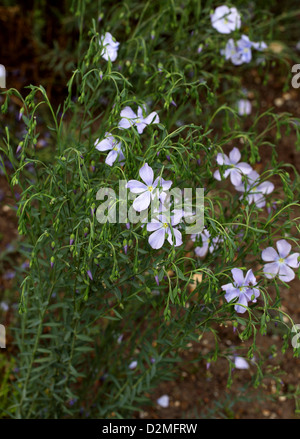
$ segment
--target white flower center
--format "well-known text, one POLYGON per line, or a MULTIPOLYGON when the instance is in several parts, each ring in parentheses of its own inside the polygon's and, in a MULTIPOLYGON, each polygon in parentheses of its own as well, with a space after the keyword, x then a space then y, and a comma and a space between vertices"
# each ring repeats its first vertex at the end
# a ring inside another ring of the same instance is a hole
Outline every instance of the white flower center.
POLYGON ((149 187, 147 188, 149 192, 152 192, 153 190, 153 186, 149 185, 151 186, 147 186, 149 187))

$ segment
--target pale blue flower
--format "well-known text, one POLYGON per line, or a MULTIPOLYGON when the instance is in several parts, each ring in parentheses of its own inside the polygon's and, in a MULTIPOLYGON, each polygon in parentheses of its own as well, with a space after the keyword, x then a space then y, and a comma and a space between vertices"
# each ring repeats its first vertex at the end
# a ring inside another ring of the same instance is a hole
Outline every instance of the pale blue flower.
POLYGON ((240 15, 235 7, 230 8, 225 5, 216 8, 214 12, 210 17, 212 26, 220 33, 224 34, 228 34, 235 30, 240 28, 241 24, 241 19, 240 15))
POLYGON ((257 296, 258 298, 260 294, 259 289, 253 287, 257 284, 256 279, 251 269, 247 273, 245 278, 242 269, 235 268, 231 270, 234 282, 221 286, 222 290, 226 291, 225 298, 227 302, 237 299, 237 303, 234 308, 239 313, 245 313, 249 301, 256 302, 257 296))
MULTIPOLYGON (((241 185, 242 183, 242 175, 246 175, 251 173, 252 167, 248 164, 244 162, 240 162, 241 154, 239 150, 235 146, 229 154, 229 158, 225 153, 218 153, 216 158, 217 162, 220 166, 224 166, 226 167, 223 173, 223 177, 226 178, 230 176, 231 181, 234 186, 241 185)), ((222 178, 220 171, 218 170, 214 172, 214 177, 220 182, 222 178)))
POLYGON ((125 158, 121 147, 121 143, 116 140, 112 134, 106 132, 105 137, 102 141, 96 140, 95 145, 97 150, 102 152, 105 151, 110 151, 106 158, 105 163, 110 166, 112 166, 116 159, 118 158, 119 162, 122 162, 125 158))
POLYGON ((148 116, 144 117, 143 115, 143 111, 142 107, 138 107, 137 115, 128 105, 120 112, 121 119, 118 126, 122 129, 127 129, 133 126, 137 129, 138 133, 141 134, 146 126, 152 123, 159 123, 159 115, 155 112, 150 113, 148 116))
POLYGON ((274 190, 274 186, 272 182, 266 181, 260 184, 260 176, 256 171, 252 170, 246 177, 246 185, 244 184, 236 185, 235 190, 245 193, 245 197, 249 204, 254 203, 257 207, 261 208, 265 206, 266 202, 265 195, 270 194, 274 190))
POLYGON ((271 247, 266 248, 262 253, 262 259, 266 262, 270 262, 264 266, 263 270, 266 278, 271 279, 278 275, 279 279, 285 282, 289 282, 295 278, 295 274, 292 268, 299 268, 299 264, 298 260, 299 256, 299 253, 290 254, 292 246, 285 240, 283 239, 276 242, 277 251, 271 247))
POLYGON ((111 60, 109 61, 114 62, 116 60, 119 46, 120 43, 114 40, 112 36, 109 32, 106 32, 104 36, 101 36, 100 41, 100 45, 102 45, 102 50, 101 55, 106 61, 111 60))
POLYGON ((163 213, 156 218, 152 219, 152 221, 147 224, 147 231, 152 232, 149 237, 148 241, 151 247, 155 249, 160 249, 163 245, 166 238, 171 245, 173 245, 173 234, 175 238, 174 246, 176 247, 182 245, 182 236, 180 231, 173 226, 178 225, 178 220, 173 217, 168 218, 163 213))
POLYGON ((147 163, 139 170, 139 174, 144 183, 140 182, 137 180, 129 180, 126 186, 131 192, 140 195, 133 201, 133 207, 136 211, 140 212, 148 208, 150 204, 151 200, 158 196, 162 196, 163 192, 169 189, 172 185, 172 181, 166 181, 158 176, 154 181, 154 174, 152 169, 147 163), (161 190, 157 188, 160 186, 161 190))

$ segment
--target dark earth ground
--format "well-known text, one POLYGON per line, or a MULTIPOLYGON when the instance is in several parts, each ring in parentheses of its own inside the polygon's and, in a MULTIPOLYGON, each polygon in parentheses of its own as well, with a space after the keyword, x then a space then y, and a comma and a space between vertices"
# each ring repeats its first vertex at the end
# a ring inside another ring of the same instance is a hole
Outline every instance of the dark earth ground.
MULTIPOLYGON (((268 359, 265 370, 278 372, 278 366, 282 373, 280 377, 282 383, 277 390, 276 381, 272 378, 267 378, 257 390, 248 390, 247 387, 251 381, 251 372, 255 370, 252 364, 249 370, 234 370, 233 375, 233 385, 227 389, 228 365, 226 359, 220 358, 207 369, 206 364, 199 358, 215 346, 211 336, 205 334, 199 343, 191 343, 188 352, 182 352, 182 360, 178 377, 172 381, 163 383, 149 396, 154 403, 154 407, 144 407, 143 411, 135 414, 136 417, 154 419, 182 419, 203 417, 255 419, 264 418, 300 418, 300 359, 294 358, 291 346, 283 356, 280 351, 282 344, 282 333, 274 325, 265 336, 258 336, 257 344, 266 355, 268 359), (170 403, 168 408, 159 407, 156 403, 157 398, 165 394, 169 395, 170 403)), ((12 305, 18 301, 18 286, 14 285, 13 280, 7 279, 7 273, 24 262, 18 253, 13 251, 13 242, 17 237, 17 224, 15 212, 11 206, 15 204, 10 195, 9 187, 4 177, 0 175, 0 304, 3 300, 9 304, 9 311, 0 310, 0 322, 9 328, 15 320, 17 307, 12 305)), ((261 79, 254 69, 247 79, 247 88, 250 92, 250 99, 258 94, 261 111, 274 106, 277 113, 286 111, 300 118, 300 89, 296 90, 291 87, 287 92, 282 93, 282 82, 272 74, 268 85, 262 85, 261 79)), ((288 289, 281 287, 282 307, 293 319, 295 323, 300 323, 300 280, 294 280, 288 289)), ((293 164, 300 173, 300 152, 295 149, 295 135, 292 131, 289 136, 283 136, 277 143, 277 150, 280 161, 293 164)), ((242 343, 232 327, 224 325, 220 330, 220 350, 235 346, 240 347, 242 343)), ((269 160, 269 151, 262 151, 262 163, 269 160)), ((7 340, 7 353, 9 356, 11 335, 8 329, 7 340)), ((10 378, 13 380, 17 379, 17 375, 12 372, 10 378)), ((20 85, 16 79, 15 88, 20 89, 20 85)), ((258 173, 261 165, 257 166, 258 173)), ((245 347, 250 343, 244 342, 245 347)))

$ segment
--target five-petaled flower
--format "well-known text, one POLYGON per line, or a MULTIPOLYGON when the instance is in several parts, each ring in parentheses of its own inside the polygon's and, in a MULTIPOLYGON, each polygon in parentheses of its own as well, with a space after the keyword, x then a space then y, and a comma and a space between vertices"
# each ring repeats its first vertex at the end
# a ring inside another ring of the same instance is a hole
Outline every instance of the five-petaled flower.
POLYGON ((121 142, 119 142, 109 133, 105 133, 105 137, 102 141, 96 140, 95 145, 97 150, 103 152, 101 151, 105 151, 110 150, 110 151, 106 158, 105 163, 109 165, 110 166, 112 166, 116 159, 118 158, 120 162, 125 159, 124 155, 121 148, 121 142))
POLYGON ((299 268, 298 256, 299 258, 299 253, 290 254, 292 246, 285 240, 283 239, 276 242, 277 252, 274 248, 270 247, 267 248, 262 251, 262 259, 266 262, 270 262, 264 266, 263 270, 266 278, 270 279, 278 275, 279 279, 285 282, 289 282, 295 278, 295 274, 292 268, 299 268))
POLYGON ((236 43, 231 37, 227 42, 225 48, 221 50, 221 54, 226 57, 225 58, 227 61, 229 58, 234 65, 240 65, 244 63, 249 63, 252 58, 252 48, 257 49, 255 50, 261 51, 267 48, 267 45, 263 42, 252 42, 247 35, 243 35, 236 43))
POLYGON ((111 60, 109 61, 114 62, 116 60, 119 46, 120 43, 114 40, 112 36, 109 32, 106 32, 105 35, 101 36, 100 40, 100 44, 103 48, 101 54, 101 55, 106 61, 111 60))
POLYGON ((151 112, 148 116, 144 117, 143 115, 143 111, 142 107, 138 107, 137 115, 128 105, 120 112, 121 119, 118 126, 123 129, 127 129, 133 126, 135 126, 139 134, 141 134, 146 126, 152 123, 159 123, 159 115, 155 112, 151 112))
MULTIPOLYGON (((248 164, 243 162, 239 163, 241 156, 240 152, 236 147, 230 152, 229 157, 225 154, 219 152, 216 159, 218 164, 222 166, 225 165, 227 166, 223 174, 226 179, 230 174, 230 178, 233 185, 240 185, 242 182, 242 174, 248 175, 252 171, 252 167, 248 164)), ((221 175, 219 170, 214 172, 214 176, 217 180, 221 181, 221 175)))
POLYGON ((252 110, 252 106, 251 102, 247 99, 240 99, 237 103, 237 108, 239 116, 250 115, 252 110))
POLYGON ((151 201, 156 197, 161 197, 163 193, 171 187, 173 181, 166 181, 160 177, 157 177, 154 181, 154 174, 152 169, 146 162, 145 165, 139 170, 139 174, 144 183, 140 182, 137 180, 132 180, 128 181, 126 187, 130 189, 131 193, 140 194, 133 202, 133 207, 137 212, 141 212, 149 207, 151 201))
POLYGON ((270 193, 274 190, 274 186, 272 182, 266 181, 260 184, 260 176, 256 171, 252 170, 246 177, 247 182, 246 183, 246 187, 244 184, 236 185, 235 190, 246 193, 246 198, 249 204, 255 203, 258 208, 264 207, 266 203, 265 199, 265 195, 270 193))
POLYGON ((221 286, 222 290, 226 291, 225 296, 226 301, 230 302, 235 299, 238 299, 235 308, 236 312, 240 313, 244 313, 249 301, 255 302, 260 293, 258 288, 252 288, 257 284, 256 279, 251 269, 247 272, 245 278, 242 269, 235 268, 231 270, 234 282, 221 286))
POLYGON ((216 236, 218 237, 211 238, 210 232, 206 229, 204 231, 199 234, 193 234, 192 233, 191 238, 194 242, 198 238, 196 237, 201 236, 202 242, 202 246, 199 246, 195 247, 195 254, 199 257, 203 257, 207 254, 208 250, 212 254, 216 248, 217 249, 222 242, 223 242, 223 238, 220 236, 216 236))
POLYGON ((147 231, 152 232, 149 237, 148 241, 151 247, 155 249, 159 249, 163 246, 166 236, 168 241, 172 246, 174 241, 173 236, 174 234, 175 241, 174 246, 176 247, 182 245, 182 236, 180 231, 172 226, 176 226, 180 220, 174 216, 170 218, 163 214, 161 214, 156 218, 152 219, 152 221, 147 224, 147 231))
POLYGON ((235 7, 230 8, 225 5, 216 8, 213 14, 211 14, 211 22, 213 27, 219 32, 223 34, 228 34, 235 30, 240 28, 241 24, 241 19, 240 15, 235 7))

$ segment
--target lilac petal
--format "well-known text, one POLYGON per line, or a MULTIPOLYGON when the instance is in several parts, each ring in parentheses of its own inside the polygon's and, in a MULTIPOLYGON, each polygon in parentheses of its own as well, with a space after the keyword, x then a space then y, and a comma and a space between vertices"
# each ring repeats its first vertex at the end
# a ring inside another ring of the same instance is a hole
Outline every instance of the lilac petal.
POLYGON ((268 181, 262 183, 257 187, 257 191, 262 193, 263 194, 270 194, 274 189, 274 184, 268 181))
POLYGON ((248 197, 249 201, 249 203, 254 202, 258 208, 261 208, 265 206, 266 204, 265 197, 259 194, 255 194, 253 195, 248 197))
MULTIPOLYGON (((220 173, 217 169, 217 171, 215 171, 214 176, 217 180, 221 181, 222 178, 220 173)), ((223 173, 223 178, 226 179, 231 172, 231 169, 226 169, 223 173)))
POLYGON ((136 122, 136 127, 139 134, 141 134, 145 128, 146 126, 147 125, 143 122, 138 122, 137 124, 136 122))
POLYGON ((231 169, 230 176, 231 183, 235 186, 239 186, 242 182, 242 177, 241 173, 237 170, 235 169, 231 169))
POLYGON ((221 181, 221 175, 219 170, 218 170, 213 173, 215 174, 213 174, 215 179, 219 181, 221 181))
POLYGON ((132 370, 136 368, 138 364, 138 362, 134 360, 134 361, 131 362, 128 367, 132 370))
POLYGON ((149 186, 153 185, 153 180, 154 176, 152 168, 146 163, 145 164, 139 171, 139 174, 142 180, 149 186))
POLYGON ((252 269, 249 269, 245 277, 245 285, 249 285, 251 283, 252 285, 256 285, 257 283, 256 279, 252 271, 252 269))
POLYGON ((120 115, 122 118, 131 119, 136 119, 137 117, 137 116, 132 109, 128 106, 127 106, 121 111, 120 115))
MULTIPOLYGON (((182 235, 180 231, 178 229, 174 228, 173 227, 173 231, 175 238, 175 247, 180 246, 182 243, 182 235)), ((171 229, 169 227, 168 232, 168 241, 172 246, 173 244, 173 238, 171 229)))
POLYGON ((229 157, 231 164, 235 164, 238 163, 241 158, 241 154, 239 150, 236 147, 230 152, 229 157))
POLYGON ((236 164, 236 168, 240 169, 241 172, 246 175, 251 173, 250 172, 254 169, 250 166, 250 165, 244 162, 243 162, 236 164))
POLYGON ((274 278, 277 274, 279 270, 279 264, 278 262, 274 262, 272 263, 266 264, 263 269, 263 271, 265 275, 266 278, 270 279, 274 278))
POLYGON ((235 362, 235 367, 238 369, 249 369, 249 365, 247 361, 243 358, 238 356, 236 358, 235 356, 234 364, 235 362))
POLYGON ((235 268, 231 270, 232 275, 234 280, 238 286, 243 286, 245 281, 244 278, 243 271, 241 269, 235 268))
POLYGON ((110 136, 103 139, 103 140, 99 142, 99 139, 96 140, 95 145, 97 150, 102 152, 103 151, 111 150, 113 148, 113 144, 114 140, 112 136, 110 136))
POLYGON ((167 408, 169 405, 169 397, 168 395, 165 395, 161 396, 161 397, 157 399, 157 404, 164 408, 167 408))
POLYGON ((143 183, 138 181, 139 180, 130 180, 126 185, 127 188, 133 193, 141 193, 146 191, 147 190, 147 186, 143 183))
POLYGON ((153 183, 155 186, 160 185, 163 190, 165 191, 169 190, 173 183, 171 180, 166 181, 161 177, 157 177, 153 183))
POLYGON ((194 249, 195 253, 198 257, 204 257, 208 251, 208 247, 209 247, 208 243, 204 243, 202 247, 198 246, 194 249))
POLYGON ((285 282, 289 282, 295 278, 295 274, 293 270, 285 264, 280 264, 279 269, 279 279, 285 282))
POLYGON ((291 267, 294 268, 299 268, 300 263, 298 261, 299 253, 293 253, 285 259, 285 263, 291 267))
POLYGON ((234 283, 229 283, 227 284, 226 284, 222 286, 221 285, 221 289, 225 291, 232 290, 236 290, 236 287, 232 284, 234 283))
POLYGON ((165 239, 165 230, 164 228, 160 228, 160 229, 152 233, 149 237, 148 241, 151 247, 155 249, 159 249, 163 246, 165 239))
POLYGON ((134 124, 127 119, 125 118, 122 119, 121 119, 118 125, 119 128, 127 129, 131 127, 134 124))
POLYGON ((217 163, 220 165, 229 165, 230 163, 230 161, 227 155, 222 153, 218 153, 216 159, 217 163))
POLYGON ((285 240, 284 239, 277 241, 277 243, 276 244, 280 258, 286 258, 289 254, 291 250, 292 246, 285 240))
POLYGON ((151 195, 149 191, 147 191, 143 193, 136 198, 133 203, 133 208, 138 212, 140 212, 148 208, 150 204, 151 199, 151 195))
POLYGON ((237 305, 235 305, 235 308, 236 312, 240 313, 244 313, 248 310, 246 308, 248 304, 246 296, 243 294, 241 294, 237 305))
POLYGON ((162 227, 162 223, 157 220, 153 219, 155 220, 153 220, 149 223, 147 225, 147 231, 152 232, 157 230, 161 228, 162 227))
POLYGON ((106 158, 105 163, 110 166, 112 166, 116 159, 118 155, 118 152, 114 150, 110 151, 106 158))
POLYGON ((138 119, 144 119, 143 113, 143 109, 144 109, 144 112, 146 112, 146 106, 143 107, 145 108, 140 107, 142 106, 139 106, 138 109, 137 113, 138 119))
POLYGON ((278 258, 278 254, 274 248, 270 247, 268 247, 262 251, 262 257, 263 261, 267 262, 276 261, 278 258))
POLYGON ((238 297, 239 297, 239 293, 240 293, 239 289, 235 288, 231 289, 230 289, 226 292, 225 297, 226 301, 229 302, 230 302, 238 297))
POLYGON ((260 292, 259 289, 255 288, 254 288, 252 290, 251 288, 251 293, 250 300, 251 298, 252 302, 256 302, 257 301, 256 299, 260 296, 260 292), (255 298, 253 300, 252 298, 253 294, 255 298))
POLYGON ((154 123, 156 124, 160 122, 159 117, 157 113, 155 112, 151 112, 153 113, 150 113, 147 117, 143 119, 143 122, 148 125, 149 124, 154 123))

